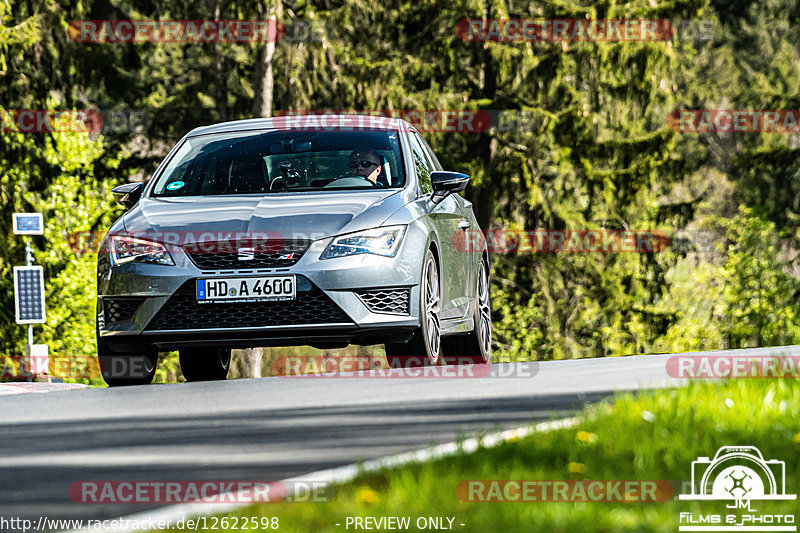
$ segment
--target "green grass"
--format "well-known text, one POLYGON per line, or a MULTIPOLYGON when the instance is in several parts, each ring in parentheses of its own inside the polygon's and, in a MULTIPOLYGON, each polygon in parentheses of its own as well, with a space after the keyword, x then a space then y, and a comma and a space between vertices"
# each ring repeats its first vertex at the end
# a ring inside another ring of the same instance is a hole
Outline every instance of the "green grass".
MULTIPOLYGON (((712 456, 720 446, 745 445, 758 446, 766 458, 786 461, 786 488, 788 493, 800 493, 800 383, 787 380, 742 380, 719 383, 694 383, 685 388, 619 396, 613 401, 592 406, 579 415, 580 423, 574 428, 535 434, 491 448, 481 448, 475 453, 363 475, 350 483, 334 488, 332 499, 325 503, 281 503, 253 505, 223 516, 279 516, 280 531, 343 531, 347 516, 412 516, 412 525, 418 516, 455 516, 456 531, 554 531, 559 532, 678 531, 679 512, 727 513, 723 503, 670 500, 662 503, 473 503, 458 500, 455 489, 461 480, 480 479, 549 480, 593 479, 690 481, 691 463, 699 456, 712 456)), ((761 512, 795 514, 800 508, 798 501, 777 502, 753 501, 753 508, 761 512)))

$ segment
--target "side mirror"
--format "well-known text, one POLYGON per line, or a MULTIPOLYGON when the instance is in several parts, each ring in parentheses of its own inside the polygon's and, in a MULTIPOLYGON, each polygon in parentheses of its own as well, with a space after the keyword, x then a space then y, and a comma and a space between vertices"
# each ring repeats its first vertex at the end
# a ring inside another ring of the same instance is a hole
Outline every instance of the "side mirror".
POLYGON ((139 200, 144 188, 144 183, 127 183, 112 189, 112 193, 116 196, 115 201, 127 209, 132 208, 139 200))
POLYGON ((442 202, 449 194, 460 192, 464 190, 469 182, 470 177, 465 174, 457 172, 441 171, 435 171, 430 174, 433 188, 433 193, 430 200, 435 204, 442 202))

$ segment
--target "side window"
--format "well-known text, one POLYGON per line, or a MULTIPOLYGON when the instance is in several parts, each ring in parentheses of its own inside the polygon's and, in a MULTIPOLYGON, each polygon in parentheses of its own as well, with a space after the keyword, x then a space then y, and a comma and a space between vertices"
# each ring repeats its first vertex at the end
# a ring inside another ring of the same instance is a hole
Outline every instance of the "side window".
POLYGON ((419 138, 420 143, 425 150, 429 161, 431 162, 433 169, 439 171, 443 170, 443 168, 430 146, 424 138, 420 135, 416 134, 419 138))
POLYGON ((430 175, 432 169, 431 164, 428 160, 423 147, 417 134, 412 134, 409 136, 411 143, 411 149, 414 164, 421 188, 424 194, 430 194, 433 190, 430 175))

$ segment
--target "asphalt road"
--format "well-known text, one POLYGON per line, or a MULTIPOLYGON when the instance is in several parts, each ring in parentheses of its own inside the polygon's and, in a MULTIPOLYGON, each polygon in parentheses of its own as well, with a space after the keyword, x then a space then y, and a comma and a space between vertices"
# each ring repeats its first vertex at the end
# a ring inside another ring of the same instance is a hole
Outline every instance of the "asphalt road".
POLYGON ((269 378, 108 389, 91 389, 0 396, 0 516, 64 518, 112 518, 143 511, 154 506, 141 504, 83 504, 71 502, 67 491, 74 481, 275 480, 445 442, 480 431, 491 431, 567 416, 584 406, 616 392, 676 385, 665 371, 666 354, 633 357, 494 365, 496 376, 476 378, 269 378))

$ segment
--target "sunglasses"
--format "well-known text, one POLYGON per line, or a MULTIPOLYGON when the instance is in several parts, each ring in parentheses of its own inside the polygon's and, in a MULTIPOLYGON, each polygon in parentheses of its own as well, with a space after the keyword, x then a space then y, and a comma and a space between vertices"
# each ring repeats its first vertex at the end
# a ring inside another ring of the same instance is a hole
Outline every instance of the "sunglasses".
POLYGON ((365 160, 361 160, 363 161, 351 161, 349 164, 349 168, 353 169, 359 167, 359 165, 363 168, 368 168, 371 166, 379 166, 379 164, 371 161, 365 160))

